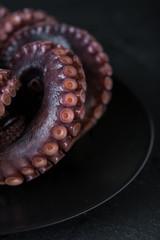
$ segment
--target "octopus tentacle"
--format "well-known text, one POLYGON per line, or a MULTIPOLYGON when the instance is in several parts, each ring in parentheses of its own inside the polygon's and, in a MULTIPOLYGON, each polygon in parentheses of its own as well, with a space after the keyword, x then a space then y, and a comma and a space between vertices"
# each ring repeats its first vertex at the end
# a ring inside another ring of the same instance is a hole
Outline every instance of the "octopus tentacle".
POLYGON ((113 84, 111 77, 112 73, 112 69, 109 63, 109 57, 104 53, 100 44, 88 32, 78 28, 57 22, 54 18, 47 16, 42 10, 35 11, 31 9, 26 9, 9 14, 7 10, 0 6, 0 61, 1 65, 0 74, 0 175, 0 185, 6 184, 12 186, 21 184, 24 180, 29 181, 46 172, 61 160, 74 143, 78 139, 96 124, 103 114, 111 98, 111 92, 113 84))
POLYGON ((33 24, 41 22, 45 20, 51 21, 55 22, 56 20, 54 18, 50 17, 47 16, 46 13, 40 10, 35 11, 31 9, 23 9, 25 10, 15 12, 9 15, 5 14, 0 25, 0 47, 2 47, 5 42, 14 32, 23 27, 27 25, 33 25, 33 24))
MULTIPOLYGON (((75 110, 76 106, 82 106, 84 101, 77 101, 76 93, 76 89, 72 87, 69 92, 65 93, 63 85, 67 78, 71 80, 65 85, 70 87, 70 84, 78 88, 79 84, 79 78, 82 82, 82 77, 79 77, 78 73, 82 71, 82 65, 78 64, 74 57, 75 55, 67 49, 59 45, 55 45, 48 41, 39 41, 24 45, 15 55, 12 61, 10 62, 9 67, 13 75, 18 77, 23 85, 27 81, 25 75, 31 69, 35 68, 36 72, 43 75, 44 93, 43 100, 40 108, 34 120, 30 123, 21 137, 12 143, 12 148, 5 147, 5 151, 0 152, 0 162, 2 178, 5 178, 5 183, 9 185, 19 185, 23 180, 23 175, 27 181, 28 181, 36 177, 38 172, 43 173, 49 169, 63 157, 64 155, 63 151, 68 151, 74 143, 74 138, 80 128, 80 123, 77 131, 76 127, 72 127, 72 138, 70 134, 71 130, 70 124, 76 125, 81 120, 75 117, 75 110), (11 174, 5 176, 4 169, 4 165, 11 167, 11 174)), ((85 77, 83 75, 83 81, 85 81, 85 77)))
MULTIPOLYGON (((87 98, 85 102, 85 98, 84 90, 86 90, 86 84, 83 80, 80 84, 76 93, 77 101, 79 98, 82 103, 86 102, 85 103, 85 107, 86 115, 82 122, 82 126, 81 135, 82 135, 92 127, 103 114, 106 108, 106 104, 108 104, 111 98, 112 81, 111 77, 112 73, 112 69, 110 65, 108 56, 104 53, 102 48, 100 44, 87 32, 83 30, 64 24, 59 24, 58 22, 45 24, 43 23, 28 27, 28 29, 22 29, 17 33, 13 37, 7 44, 12 48, 12 54, 6 46, 5 50, 6 56, 4 59, 8 56, 12 56, 13 52, 27 42, 37 39, 41 39, 41 35, 45 40, 47 39, 51 41, 56 44, 59 43, 63 44, 64 47, 67 47, 77 54, 81 60, 84 70, 82 69, 78 76, 84 76, 84 71, 86 75, 88 88, 87 93, 87 98), (14 37, 16 40, 16 45, 12 46, 12 44, 14 37), (26 35, 29 37, 24 37, 26 35)), ((77 117, 83 118, 84 112, 84 106, 78 106, 75 113, 77 117)), ((77 88, 76 84, 72 81, 72 86, 77 88)))

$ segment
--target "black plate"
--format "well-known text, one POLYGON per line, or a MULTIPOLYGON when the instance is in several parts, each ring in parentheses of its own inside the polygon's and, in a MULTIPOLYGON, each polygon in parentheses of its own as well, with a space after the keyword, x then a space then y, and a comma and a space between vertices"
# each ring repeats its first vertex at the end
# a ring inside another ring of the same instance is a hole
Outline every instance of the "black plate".
POLYGON ((97 126, 78 142, 61 162, 53 169, 39 178, 31 182, 18 187, 0 187, 0 234, 4 234, 37 228, 60 222, 76 216, 95 207, 108 200, 130 183, 143 167, 148 158, 152 148, 154 135, 153 126, 144 108, 131 92, 120 83, 116 83, 114 88, 113 99, 105 115, 99 122, 97 126))

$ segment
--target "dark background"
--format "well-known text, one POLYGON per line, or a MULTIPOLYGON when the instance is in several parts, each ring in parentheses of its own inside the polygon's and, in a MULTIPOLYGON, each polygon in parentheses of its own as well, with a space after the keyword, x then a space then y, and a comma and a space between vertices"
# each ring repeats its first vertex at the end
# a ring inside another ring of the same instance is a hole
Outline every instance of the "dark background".
POLYGON ((2 237, 7 240, 31 239, 73 240, 86 239, 117 240, 121 239, 126 240, 153 240, 160 239, 160 173, 160 97, 159 93, 160 87, 160 27, 159 6, 158 1, 142 1, 130 0, 126 1, 116 0, 109 1, 101 0, 76 0, 41 0, 37 1, 29 0, 1 0, 0 3, 12 10, 28 7, 36 8, 46 10, 49 14, 53 15, 59 20, 86 29, 97 38, 109 55, 114 71, 114 75, 121 81, 131 88, 134 92, 149 109, 154 119, 156 137, 154 147, 151 158, 144 169, 134 182, 120 194, 96 209, 84 215, 72 220, 53 226, 38 230, 6 236, 2 237))

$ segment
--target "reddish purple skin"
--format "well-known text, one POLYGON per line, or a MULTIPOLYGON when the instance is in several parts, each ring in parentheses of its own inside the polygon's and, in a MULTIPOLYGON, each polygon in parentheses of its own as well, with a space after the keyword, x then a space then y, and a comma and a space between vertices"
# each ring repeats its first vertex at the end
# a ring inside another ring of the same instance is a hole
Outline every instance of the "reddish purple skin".
POLYGON ((7 12, 2 16, 0 7, 0 19, 3 19, 0 25, 0 31, 2 33, 0 40, 0 56, 1 66, 10 70, 7 74, 3 71, 0 71, 0 76, 2 80, 1 92, 8 91, 8 86, 12 85, 18 96, 10 96, 11 102, 5 94, 6 99, 0 92, 0 125, 2 129, 0 135, 3 145, 0 141, 0 185, 6 184, 13 186, 21 184, 24 180, 29 181, 44 173, 60 161, 69 150, 77 139, 78 139, 96 124, 97 120, 102 116, 110 99, 110 92, 112 88, 112 81, 110 77, 112 73, 108 57, 103 51, 102 47, 90 34, 83 30, 64 24, 60 24, 54 18, 48 17, 44 12, 30 10, 18 12, 11 15, 7 12), (14 22, 17 15, 20 19, 20 23, 14 22), (57 129, 54 136, 55 125, 57 129), (4 23, 9 22, 7 26, 4 23), (37 107, 36 112, 33 110, 37 107))

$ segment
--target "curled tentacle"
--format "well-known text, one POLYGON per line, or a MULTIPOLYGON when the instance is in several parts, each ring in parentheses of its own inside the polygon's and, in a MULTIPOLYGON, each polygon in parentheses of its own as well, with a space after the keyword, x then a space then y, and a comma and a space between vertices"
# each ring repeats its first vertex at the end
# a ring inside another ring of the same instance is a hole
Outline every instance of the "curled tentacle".
MULTIPOLYGON (((71 49, 74 53, 78 55, 81 61, 81 64, 78 59, 75 55, 75 63, 83 65, 84 70, 82 69, 79 75, 82 79, 79 83, 78 89, 75 82, 67 80, 64 84, 64 89, 68 81, 68 86, 72 88, 77 88, 76 96, 78 100, 85 103, 85 109, 86 115, 82 123, 81 135, 83 134, 91 128, 103 114, 105 110, 105 105, 109 103, 111 97, 112 81, 110 77, 112 74, 112 69, 110 65, 108 56, 104 53, 102 48, 100 44, 89 34, 85 31, 65 24, 60 24, 55 22, 53 23, 43 23, 28 27, 27 29, 22 29, 18 32, 14 34, 5 47, 5 55, 4 57, 5 61, 10 58, 19 47, 24 45, 27 42, 40 39, 49 40, 55 44, 61 44, 65 47, 71 49), (84 72, 86 76, 87 82, 87 98, 85 102, 85 96, 86 84, 83 80, 84 72), (13 47, 13 42, 17 42, 15 43, 13 47), (11 47, 9 49, 7 45, 11 47)), ((67 58, 61 59, 64 61, 71 61, 67 58)), ((77 115, 81 110, 77 110, 77 115)), ((74 75, 75 73, 71 73, 74 75)))
POLYGON ((106 110, 106 106, 111 99, 112 81, 111 77, 112 73, 112 69, 109 63, 109 57, 104 53, 100 44, 88 32, 69 25, 59 23, 53 18, 47 15, 42 11, 35 11, 30 9, 26 9, 10 14, 4 9, 0 8, 0 60, 2 69, 0 69, 0 185, 6 184, 12 186, 21 184, 24 180, 29 181, 46 172, 61 160, 74 143, 78 139, 96 124, 106 110))
MULTIPOLYGON (((70 137, 70 128, 68 124, 78 124, 79 119, 75 117, 75 109, 77 105, 82 105, 81 101, 77 102, 76 94, 76 90, 74 89, 66 93, 63 87, 64 82, 69 78, 73 78, 78 88, 79 84, 79 73, 83 67, 74 60, 75 55, 65 48, 59 45, 58 46, 47 41, 38 41, 23 46, 15 55, 14 59, 10 62, 9 67, 13 75, 16 75, 20 80, 22 84, 23 97, 24 102, 29 98, 31 98, 34 91, 31 87, 31 93, 26 92, 30 86, 29 82, 32 82, 32 78, 35 79, 33 72, 35 72, 38 82, 43 85, 44 89, 43 98, 40 108, 33 121, 29 123, 22 135, 16 142, 12 142, 12 147, 4 147, 5 151, 1 151, 0 156, 0 165, 3 169, 3 164, 6 164, 6 158, 7 160, 7 164, 13 168, 12 175, 16 180, 4 175, 4 171, 2 171, 2 178, 10 180, 5 180, 5 183, 9 185, 16 185, 22 182, 23 175, 27 181, 30 180, 36 176, 35 168, 42 174, 54 165, 50 163, 57 163, 62 158, 64 154, 61 154, 61 150, 68 151, 74 142, 75 129, 70 137), (62 61, 62 56, 67 58, 67 63, 62 61), (27 90, 23 86, 28 86, 27 90), (11 165, 13 160, 14 166, 11 165)), ((22 112, 21 106, 24 109, 24 105, 19 105, 19 116, 22 112)), ((32 105, 26 106, 31 110, 34 99, 30 99, 32 105)), ((15 100, 17 106, 19 103, 19 95, 15 100)), ((84 77, 82 81, 86 81, 84 77)))

